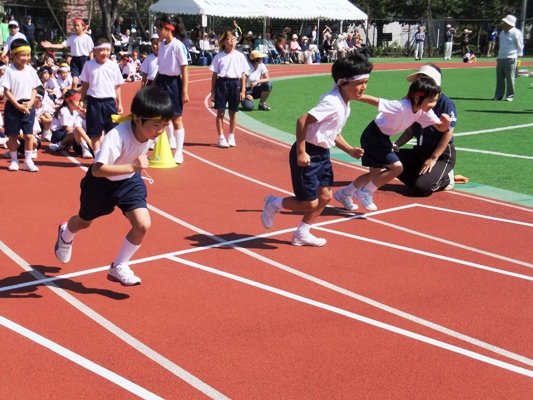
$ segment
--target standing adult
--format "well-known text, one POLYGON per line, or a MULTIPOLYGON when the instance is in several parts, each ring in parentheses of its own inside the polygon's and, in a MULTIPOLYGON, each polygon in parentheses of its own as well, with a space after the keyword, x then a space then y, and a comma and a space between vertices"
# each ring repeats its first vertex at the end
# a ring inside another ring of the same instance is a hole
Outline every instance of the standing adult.
POLYGON ((469 52, 470 51, 469 46, 470 35, 472 34, 472 31, 468 29, 464 29, 463 32, 461 39, 462 49, 462 53, 463 55, 469 52))
POLYGON ((446 25, 447 30, 445 34, 444 53, 444 60, 451 60, 453 44, 454 36, 456 32, 456 30, 451 24, 447 24, 447 27, 446 25))
POLYGON ((495 45, 498 37, 498 29, 494 26, 489 33, 488 35, 488 39, 487 56, 488 58, 492 57, 492 53, 493 53, 495 49, 495 45))
POLYGON ((424 48, 425 37, 425 33, 422 26, 419 26, 414 38, 415 42, 415 60, 421 60, 423 56, 424 48))
POLYGON ((120 15, 114 22, 111 30, 111 34, 114 42, 114 51, 117 55, 122 49, 122 40, 121 25, 123 21, 123 19, 120 15))
MULTIPOLYGON (((439 132, 432 126, 423 128, 417 123, 408 128, 398 139, 394 144, 396 149, 407 143, 412 137, 416 137, 417 143, 412 149, 399 149, 398 156, 403 165, 403 171, 397 178, 410 188, 415 196, 429 196, 435 191, 452 189, 454 184, 453 170, 456 160, 456 154, 453 142, 453 134, 457 119, 456 107, 451 99, 441 93, 433 110, 437 117, 444 113, 448 114, 451 120, 449 129, 445 132, 439 132)), ((441 73, 439 68, 431 63, 421 67, 419 71, 406 77, 407 81, 412 82, 421 77, 429 77, 439 86, 441 86, 441 73)))
POLYGON ((506 101, 513 101, 515 92, 514 84, 516 73, 517 63, 517 59, 523 55, 523 41, 522 32, 515 27, 517 18, 513 15, 508 15, 502 19, 503 23, 499 38, 499 50, 497 59, 496 74, 496 90, 493 100, 502 100, 505 92, 506 101))
POLYGON ((35 50, 35 31, 36 27, 34 23, 32 21, 32 16, 27 14, 25 23, 22 24, 21 30, 24 35, 25 35, 27 40, 30 45, 31 50, 31 54, 33 57, 35 50))

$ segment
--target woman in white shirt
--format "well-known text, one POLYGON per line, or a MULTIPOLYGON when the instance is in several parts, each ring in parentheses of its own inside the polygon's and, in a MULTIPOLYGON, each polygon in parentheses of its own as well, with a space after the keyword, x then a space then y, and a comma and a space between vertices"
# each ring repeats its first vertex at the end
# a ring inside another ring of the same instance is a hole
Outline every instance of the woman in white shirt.
POLYGON ((263 62, 267 55, 257 50, 255 50, 250 53, 250 69, 247 73, 246 86, 246 94, 245 98, 241 103, 243 111, 252 111, 254 108, 254 99, 260 99, 258 110, 269 111, 270 109, 266 102, 272 90, 272 84, 270 80, 267 68, 263 62))

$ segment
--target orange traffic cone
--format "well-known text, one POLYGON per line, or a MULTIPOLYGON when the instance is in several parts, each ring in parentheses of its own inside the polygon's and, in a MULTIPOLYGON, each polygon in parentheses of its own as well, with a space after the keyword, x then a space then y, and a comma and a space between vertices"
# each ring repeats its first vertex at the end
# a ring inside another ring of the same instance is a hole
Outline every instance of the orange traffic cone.
POLYGON ((165 130, 159 137, 154 147, 150 160, 149 167, 154 168, 173 168, 178 166, 174 161, 168 138, 165 130))

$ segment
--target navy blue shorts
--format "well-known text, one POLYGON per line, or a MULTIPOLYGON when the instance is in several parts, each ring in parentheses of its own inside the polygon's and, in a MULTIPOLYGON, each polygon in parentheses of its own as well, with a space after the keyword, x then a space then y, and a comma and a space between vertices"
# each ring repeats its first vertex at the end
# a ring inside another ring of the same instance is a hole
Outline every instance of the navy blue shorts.
POLYGON ((91 221, 101 216, 107 215, 113 212, 115 207, 119 207, 123 213, 141 208, 147 208, 147 189, 140 172, 135 173, 131 178, 119 181, 111 181, 106 178, 93 177, 92 172, 92 168, 89 168, 85 177, 81 180, 80 187, 81 188, 79 217, 86 221, 91 221))
POLYGON ((102 131, 108 132, 119 124, 112 122, 111 117, 114 114, 118 114, 115 98, 108 98, 100 99, 89 96, 88 95, 86 116, 87 126, 87 135, 90 137, 96 137, 98 138, 102 136, 102 131))
POLYGON ((89 56, 73 56, 71 60, 70 66, 71 74, 72 77, 79 77, 82 71, 84 64, 89 60, 89 56))
POLYGON ((215 101, 214 108, 217 110, 226 110, 226 102, 228 106, 228 110, 238 112, 240 103, 241 81, 240 79, 230 78, 217 78, 215 85, 215 101))
MULTIPOLYGON (((29 114, 26 114, 16 109, 14 105, 8 100, 5 104, 4 117, 4 121, 5 135, 9 137, 10 136, 16 136, 17 138, 22 129, 23 134, 33 134, 33 128, 35 120, 35 106, 32 107, 29 114)), ((30 100, 19 100, 19 104, 20 103, 30 100)))
POLYGON ((312 201, 318 199, 318 191, 319 187, 331 187, 334 182, 334 176, 332 166, 330 159, 330 150, 306 142, 306 151, 309 155, 311 160, 310 165, 306 167, 302 167, 298 166, 297 159, 296 143, 291 147, 289 159, 293 189, 296 198, 301 201, 312 201))
POLYGON ((156 83, 157 87, 164 91, 168 93, 171 99, 173 107, 174 112, 174 116, 182 116, 183 111, 183 107, 182 94, 183 84, 182 80, 180 76, 158 75, 156 83))
POLYGON ((65 129, 60 129, 52 131, 52 134, 51 143, 58 143, 66 136, 67 132, 67 130, 65 129))
POLYGON ((364 153, 362 157, 362 165, 368 167, 381 168, 399 161, 397 154, 392 149, 392 143, 389 136, 382 133, 375 121, 372 121, 363 132, 360 140, 361 146, 364 150, 364 153))

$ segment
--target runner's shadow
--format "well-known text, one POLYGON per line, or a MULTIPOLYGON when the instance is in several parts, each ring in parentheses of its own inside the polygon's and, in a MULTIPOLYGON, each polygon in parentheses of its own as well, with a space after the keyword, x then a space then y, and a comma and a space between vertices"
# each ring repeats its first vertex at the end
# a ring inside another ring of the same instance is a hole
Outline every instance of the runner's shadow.
MULTIPOLYGON (((18 275, 0 280, 0 298, 40 298, 43 296, 37 293, 39 286, 45 286, 46 283, 17 287, 19 285, 32 282, 39 278, 33 275, 31 271, 25 271, 18 275), (12 286, 15 288, 3 290, 12 286)), ((63 289, 82 294, 95 294, 107 297, 116 300, 123 300, 131 297, 127 294, 121 293, 106 289, 92 288, 85 287, 81 282, 77 282, 70 279, 60 279, 51 283, 63 289)), ((29 266, 35 271, 49 279, 55 276, 51 274, 59 273, 62 269, 58 267, 52 267, 40 265, 29 266)))
POLYGON ((216 144, 214 143, 195 143, 187 142, 189 143, 184 143, 184 147, 209 147, 216 146, 216 144))
POLYGON ((219 240, 215 239, 212 235, 195 234, 185 238, 193 242, 191 245, 195 247, 206 247, 221 243, 220 239, 224 242, 230 242, 239 241, 236 243, 231 243, 228 245, 218 246, 219 249, 233 249, 232 245, 235 246, 248 249, 277 249, 279 245, 286 245, 292 242, 270 238, 258 237, 254 235, 240 234, 234 232, 225 234, 215 235, 219 240))

